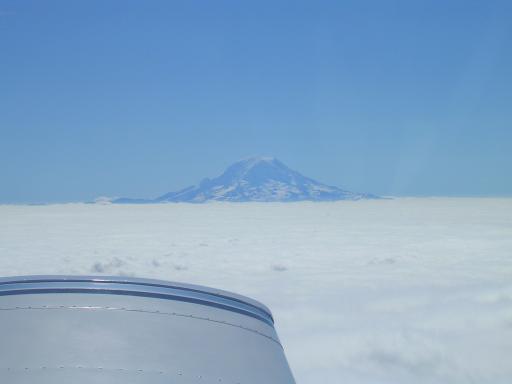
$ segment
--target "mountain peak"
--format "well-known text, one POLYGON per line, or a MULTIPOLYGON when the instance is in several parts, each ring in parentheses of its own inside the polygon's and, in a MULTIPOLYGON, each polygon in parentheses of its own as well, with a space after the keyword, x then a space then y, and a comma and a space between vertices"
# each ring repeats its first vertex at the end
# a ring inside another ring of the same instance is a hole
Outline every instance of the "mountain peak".
POLYGON ((271 163, 277 160, 275 157, 271 156, 252 156, 254 157, 249 157, 243 158, 236 162, 234 163, 260 163, 262 162, 271 163))
POLYGON ((252 201, 269 202, 312 201, 356 200, 367 198, 376 198, 376 196, 356 193, 344 190, 334 186, 329 186, 307 177, 289 168, 283 163, 274 157, 268 156, 244 158, 232 164, 219 176, 212 179, 205 178, 196 186, 192 186, 175 192, 171 192, 152 200, 119 199, 113 202, 122 203, 138 203, 143 202, 147 203, 166 202, 189 202, 198 203, 210 201, 219 201, 242 202, 252 201))
POLYGON ((261 156, 257 157, 251 157, 245 158, 235 162, 227 168, 242 168, 248 170, 256 166, 266 165, 267 166, 277 165, 282 163, 274 157, 266 156, 261 156))
POLYGON ((256 179, 267 179, 273 177, 278 177, 275 173, 282 173, 293 172, 277 159, 273 157, 252 157, 240 160, 234 163, 226 169, 222 175, 216 179, 222 179, 223 182, 231 183, 238 179, 239 181, 248 179, 249 183, 256 175, 256 179))
POLYGON ((289 168, 275 157, 267 156, 243 158, 232 164, 218 177, 212 179, 204 178, 198 186, 191 187, 175 192, 171 192, 155 199, 155 202, 191 202, 224 201, 238 202, 251 201, 301 201, 305 200, 316 201, 353 200, 374 197, 369 195, 355 193, 343 190, 337 187, 329 186, 304 176, 298 172, 289 168))

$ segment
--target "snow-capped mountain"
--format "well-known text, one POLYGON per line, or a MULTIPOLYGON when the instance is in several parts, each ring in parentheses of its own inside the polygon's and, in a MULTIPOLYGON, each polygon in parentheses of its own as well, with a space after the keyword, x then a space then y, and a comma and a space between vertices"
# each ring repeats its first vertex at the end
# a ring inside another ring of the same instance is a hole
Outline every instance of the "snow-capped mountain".
POLYGON ((305 176, 289 168, 277 159, 272 157, 256 157, 241 160, 228 167, 223 174, 213 179, 205 179, 197 186, 192 186, 179 191, 168 193, 153 200, 128 199, 124 198, 115 200, 114 203, 142 203, 175 202, 187 202, 200 203, 210 201, 221 201, 240 202, 255 201, 266 202, 315 201, 355 200, 366 198, 376 198, 376 196, 351 192, 332 186, 326 185, 305 176))

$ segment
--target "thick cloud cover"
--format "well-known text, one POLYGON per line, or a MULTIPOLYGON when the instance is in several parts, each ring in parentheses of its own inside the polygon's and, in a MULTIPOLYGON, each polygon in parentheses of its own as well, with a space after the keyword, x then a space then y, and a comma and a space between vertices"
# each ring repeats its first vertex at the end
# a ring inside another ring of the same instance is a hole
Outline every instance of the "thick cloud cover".
POLYGON ((439 199, 435 198, 326 203, 166 205, 132 206, 75 204, 42 206, 0 206, 0 275, 37 274, 121 274, 197 283, 235 291, 258 299, 271 307, 292 368, 299 383, 510 383, 512 377, 512 199, 439 199))

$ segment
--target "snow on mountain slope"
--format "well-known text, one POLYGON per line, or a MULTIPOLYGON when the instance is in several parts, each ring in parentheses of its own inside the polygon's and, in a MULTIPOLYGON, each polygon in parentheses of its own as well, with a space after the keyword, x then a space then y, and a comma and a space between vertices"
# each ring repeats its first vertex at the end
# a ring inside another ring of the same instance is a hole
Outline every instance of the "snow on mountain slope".
POLYGON ((209 201, 220 201, 241 202, 254 201, 265 202, 314 201, 356 200, 366 198, 376 198, 376 196, 351 192, 333 186, 329 186, 304 176, 298 172, 291 169, 274 157, 255 157, 238 161, 226 169, 223 174, 213 179, 205 179, 197 186, 192 186, 179 191, 168 193, 153 200, 117 199, 115 203, 182 202, 190 202, 199 203, 209 201))

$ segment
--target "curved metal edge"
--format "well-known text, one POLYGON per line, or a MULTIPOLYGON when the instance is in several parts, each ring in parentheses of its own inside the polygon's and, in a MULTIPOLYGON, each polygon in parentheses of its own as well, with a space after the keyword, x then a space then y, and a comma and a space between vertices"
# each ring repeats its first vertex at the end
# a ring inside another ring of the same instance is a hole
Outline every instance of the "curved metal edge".
MULTIPOLYGON (((107 284, 112 283, 130 286, 130 292, 135 292, 136 286, 158 288, 162 288, 162 296, 168 296, 165 291, 166 288, 175 289, 191 292, 205 294, 223 299, 241 303, 254 308, 259 312, 263 312, 269 318, 270 322, 265 321, 273 326, 274 320, 270 309, 263 304, 253 299, 231 292, 198 285, 153 279, 137 278, 116 276, 66 275, 28 275, 24 276, 0 277, 0 286, 6 286, 13 284, 66 283, 82 283, 107 284)), ((109 291, 107 285, 103 291, 109 291)), ((97 291, 97 287, 91 290, 97 291)))

